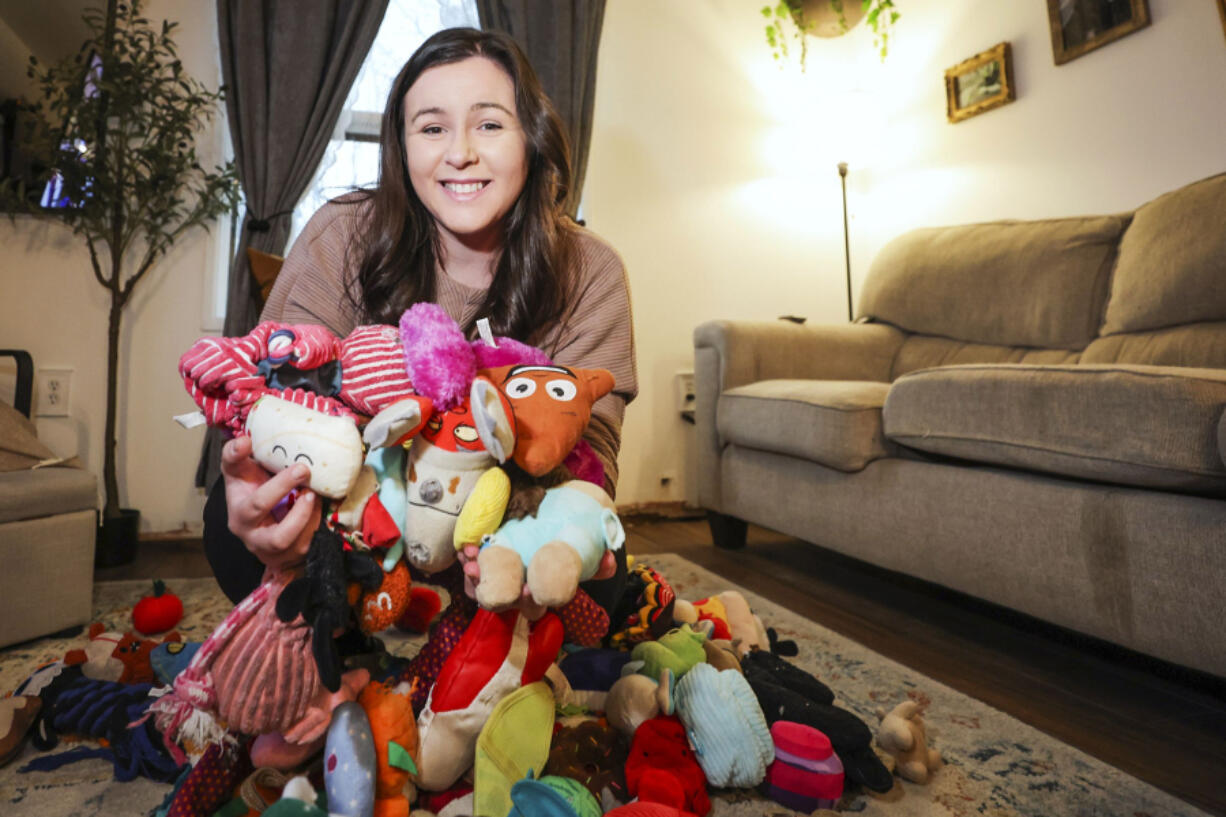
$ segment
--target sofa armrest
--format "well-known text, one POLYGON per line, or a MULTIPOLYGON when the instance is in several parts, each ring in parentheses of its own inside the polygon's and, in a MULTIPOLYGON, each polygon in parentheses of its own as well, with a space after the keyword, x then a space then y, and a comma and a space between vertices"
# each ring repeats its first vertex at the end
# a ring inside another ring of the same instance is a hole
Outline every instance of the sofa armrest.
POLYGON ((894 358, 906 334, 890 325, 873 323, 806 326, 786 321, 711 321, 696 327, 693 337, 695 352, 695 417, 698 451, 698 500, 702 507, 720 511, 719 440, 715 421, 719 395, 729 388, 769 379, 857 380, 889 382, 894 358))

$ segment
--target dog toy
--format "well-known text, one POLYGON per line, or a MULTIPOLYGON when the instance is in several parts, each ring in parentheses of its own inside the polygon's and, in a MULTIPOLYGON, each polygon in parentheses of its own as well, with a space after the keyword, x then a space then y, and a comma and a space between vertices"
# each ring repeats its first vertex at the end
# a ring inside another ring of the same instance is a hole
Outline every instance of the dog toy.
POLYGON ((135 630, 144 636, 171 630, 183 618, 183 606, 181 600, 175 595, 167 591, 164 583, 160 580, 153 580, 153 595, 142 597, 133 608, 132 617, 135 630))
POLYGON ((913 783, 924 784, 942 764, 940 752, 934 748, 928 747, 926 729, 920 705, 916 701, 908 700, 900 703, 887 713, 884 709, 878 709, 877 713, 880 723, 876 737, 878 745, 895 758, 895 770, 903 778, 913 783))
POLYGON ((843 767, 828 738, 821 732, 806 725, 777 720, 771 727, 771 735, 775 748, 775 759, 767 769, 765 778, 760 788, 763 794, 791 809, 810 814, 818 808, 834 809, 842 795, 844 779, 843 767))
POLYGON ((660 716, 643 722, 634 734, 626 766, 626 779, 628 792, 642 801, 654 802, 695 813, 701 817, 710 811, 711 805, 706 790, 707 781, 703 770, 689 746, 684 725, 676 716, 660 716))
POLYGON ((615 512, 612 501, 603 490, 587 482, 574 480, 546 491, 536 515, 507 521, 483 541, 478 558, 481 575, 476 591, 478 603, 490 610, 502 608, 517 602, 526 583, 535 602, 545 606, 558 606, 571 601, 580 582, 595 576, 606 551, 621 549, 626 535, 615 512))
POLYGON ((386 683, 371 682, 362 692, 358 700, 367 717, 376 755, 375 762, 375 797, 373 805, 373 817, 409 817, 409 802, 415 797, 415 784, 411 781, 418 771, 415 756, 419 756, 417 728, 411 705, 411 685, 407 683, 392 686, 386 683))
POLYGON ((102 622, 93 622, 88 630, 89 642, 85 648, 70 650, 65 654, 64 663, 69 666, 80 664, 85 677, 97 680, 116 681, 122 683, 152 683, 155 678, 149 655, 158 643, 176 642, 181 640, 180 634, 173 631, 165 635, 161 642, 141 638, 131 633, 107 632, 102 622))
POLYGON ((493 707, 504 697, 516 689, 541 679, 562 645, 562 626, 555 614, 549 613, 530 625, 518 611, 512 610, 498 614, 479 609, 458 644, 450 653, 418 719, 420 754, 418 783, 421 788, 432 791, 441 791, 451 787, 473 762, 477 738, 493 707))
POLYGON ((763 780, 767 767, 774 758, 774 748, 766 720, 752 689, 741 674, 733 670, 718 671, 706 663, 695 665, 678 683, 675 695, 675 706, 708 780, 715 786, 749 787, 757 785, 763 780))

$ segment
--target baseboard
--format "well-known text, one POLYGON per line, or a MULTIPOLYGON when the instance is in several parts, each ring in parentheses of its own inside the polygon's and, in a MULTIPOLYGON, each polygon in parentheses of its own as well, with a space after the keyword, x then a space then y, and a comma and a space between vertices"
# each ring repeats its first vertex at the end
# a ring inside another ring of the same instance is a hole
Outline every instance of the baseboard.
POLYGON ((645 517, 652 517, 675 520, 703 518, 706 513, 704 509, 687 504, 681 501, 654 502, 623 504, 617 506, 617 514, 622 517, 636 516, 645 517))

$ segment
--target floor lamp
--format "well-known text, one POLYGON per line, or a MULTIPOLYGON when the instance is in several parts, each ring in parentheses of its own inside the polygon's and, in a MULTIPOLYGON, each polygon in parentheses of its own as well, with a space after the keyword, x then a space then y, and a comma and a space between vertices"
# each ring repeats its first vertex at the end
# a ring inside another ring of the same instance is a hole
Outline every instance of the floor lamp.
POLYGON ((849 236, 846 185, 846 178, 848 171, 848 163, 840 162, 837 166, 841 181, 842 195, 843 228, 844 238, 846 287, 847 296, 848 318, 850 323, 853 319, 852 288, 850 269, 849 236))

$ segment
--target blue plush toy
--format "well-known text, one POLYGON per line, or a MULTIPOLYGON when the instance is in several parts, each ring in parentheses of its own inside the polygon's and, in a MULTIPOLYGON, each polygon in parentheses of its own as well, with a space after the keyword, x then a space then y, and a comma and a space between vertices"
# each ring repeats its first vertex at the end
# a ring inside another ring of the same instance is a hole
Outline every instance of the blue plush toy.
POLYGON ((494 533, 484 539, 478 559, 481 578, 477 588, 477 602, 489 609, 505 608, 519 600, 525 580, 536 603, 549 607, 563 606, 573 598, 579 583, 595 575, 607 550, 620 549, 625 541, 624 530, 614 510, 613 502, 601 488, 584 481, 574 480, 547 491, 535 515, 507 521, 494 533))

